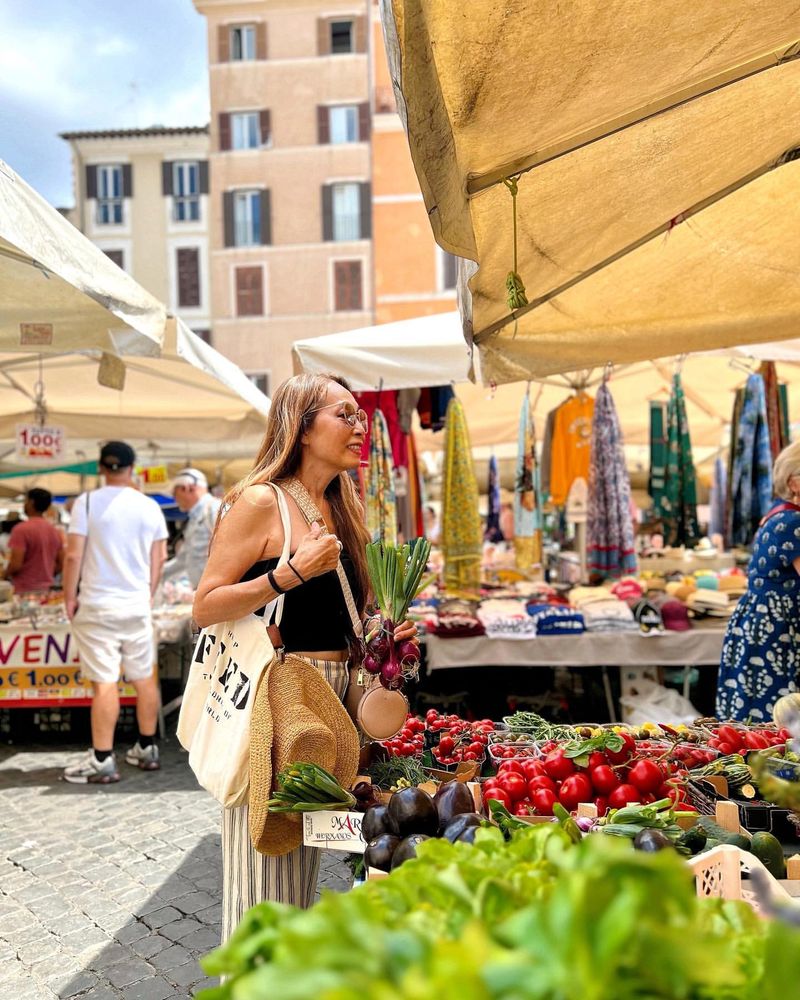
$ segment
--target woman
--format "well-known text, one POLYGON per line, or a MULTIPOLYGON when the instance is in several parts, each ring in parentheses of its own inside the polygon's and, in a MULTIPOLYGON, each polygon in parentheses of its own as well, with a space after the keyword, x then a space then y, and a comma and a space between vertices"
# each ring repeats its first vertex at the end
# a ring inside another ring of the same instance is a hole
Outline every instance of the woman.
MULTIPOLYGON (((200 627, 241 617, 260 610, 285 591, 280 633, 286 650, 310 660, 342 699, 347 688, 349 648, 354 639, 352 623, 335 569, 340 556, 362 619, 369 591, 365 546, 369 540, 357 491, 348 473, 358 468, 368 421, 343 380, 335 376, 299 375, 285 381, 273 396, 265 436, 253 471, 228 494, 194 602, 193 614, 200 627), (278 565, 284 539, 277 499, 268 482, 306 491, 324 518, 327 534, 316 521, 310 528, 295 500, 287 494, 292 530, 290 562, 278 565)), ((247 806, 223 812, 223 940, 227 939, 247 909, 265 899, 309 906, 314 900, 320 856, 319 849, 302 847, 279 858, 255 853, 249 840, 247 806)), ((395 629, 398 641, 415 638, 417 629, 406 621, 395 629)))
POLYGON ((754 539, 753 552, 748 573, 748 590, 737 606, 729 621, 724 641, 717 690, 716 713, 720 719, 771 720, 774 703, 785 694, 796 691, 800 661, 800 582, 800 441, 782 450, 775 462, 773 476, 775 494, 782 499, 762 521, 754 539))

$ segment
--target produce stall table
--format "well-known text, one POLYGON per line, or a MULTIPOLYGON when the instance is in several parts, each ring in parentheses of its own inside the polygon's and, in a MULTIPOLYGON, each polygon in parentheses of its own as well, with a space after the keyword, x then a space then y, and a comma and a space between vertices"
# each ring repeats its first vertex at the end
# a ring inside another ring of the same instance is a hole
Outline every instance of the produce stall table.
POLYGON ((602 667, 604 685, 610 718, 616 722, 616 714, 607 667, 618 667, 623 688, 646 670, 661 667, 682 667, 684 671, 684 695, 688 697, 689 672, 692 667, 719 666, 724 630, 721 626, 694 628, 685 632, 669 631, 662 634, 645 634, 610 632, 588 632, 575 636, 539 636, 528 638, 491 638, 484 636, 464 638, 443 638, 433 635, 425 636, 428 671, 462 668, 515 667, 550 668, 559 666, 574 667, 602 667))

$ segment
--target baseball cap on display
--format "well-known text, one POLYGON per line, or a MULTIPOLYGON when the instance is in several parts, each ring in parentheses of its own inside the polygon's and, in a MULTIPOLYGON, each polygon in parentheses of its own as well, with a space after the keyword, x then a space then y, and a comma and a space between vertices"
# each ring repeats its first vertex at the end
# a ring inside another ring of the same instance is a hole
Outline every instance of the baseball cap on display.
POLYGON ((110 471, 117 471, 122 468, 132 467, 135 463, 135 453, 132 447, 125 442, 117 441, 109 441, 101 449, 99 460, 99 464, 104 468, 110 471))
POLYGON ((686 606, 678 600, 673 598, 665 601, 661 604, 660 609, 664 627, 669 630, 676 631, 685 631, 690 629, 691 627, 686 606))
POLYGON ((208 482, 204 473, 198 469, 187 467, 178 472, 173 481, 173 488, 179 486, 199 486, 208 488, 208 482))
POLYGON ((643 594, 642 588, 637 579, 629 578, 624 578, 617 583, 611 588, 612 592, 618 599, 628 602, 640 600, 643 594))
POLYGON ((649 600, 642 599, 632 607, 634 617, 642 633, 646 635, 661 633, 665 630, 662 615, 657 606, 649 600))

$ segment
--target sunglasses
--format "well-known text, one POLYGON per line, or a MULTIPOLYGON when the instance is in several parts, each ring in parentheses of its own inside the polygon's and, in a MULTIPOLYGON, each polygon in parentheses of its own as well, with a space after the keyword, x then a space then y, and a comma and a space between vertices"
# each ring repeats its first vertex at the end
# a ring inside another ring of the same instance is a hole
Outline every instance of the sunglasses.
POLYGON ((367 414, 363 409, 357 408, 352 404, 345 402, 335 402, 326 404, 308 411, 309 415, 323 409, 335 406, 340 406, 341 410, 337 415, 346 421, 350 426, 354 428, 358 422, 365 432, 368 430, 369 422, 367 414))

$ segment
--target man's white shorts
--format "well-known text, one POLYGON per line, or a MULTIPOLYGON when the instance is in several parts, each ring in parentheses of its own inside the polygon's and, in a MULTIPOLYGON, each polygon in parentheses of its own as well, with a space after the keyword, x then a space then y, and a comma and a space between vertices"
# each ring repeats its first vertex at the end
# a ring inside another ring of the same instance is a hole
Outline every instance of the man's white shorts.
POLYGON ((119 680, 121 671, 126 681, 144 680, 153 673, 157 653, 152 618, 150 611, 133 614, 129 611, 120 612, 79 607, 71 623, 71 629, 80 659, 82 675, 91 681, 114 683, 119 680))

